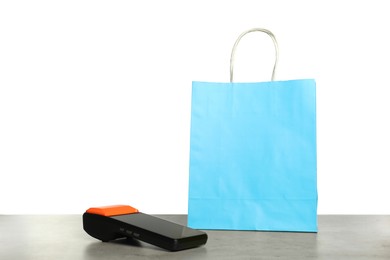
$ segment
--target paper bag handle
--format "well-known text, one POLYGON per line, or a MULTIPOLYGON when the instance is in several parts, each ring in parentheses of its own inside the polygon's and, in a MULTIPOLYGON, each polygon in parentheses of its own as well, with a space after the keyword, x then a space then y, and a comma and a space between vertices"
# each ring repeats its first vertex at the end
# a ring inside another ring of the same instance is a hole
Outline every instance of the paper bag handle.
POLYGON ((275 49, 275 61, 272 74, 271 81, 273 81, 275 77, 275 75, 278 59, 278 44, 276 39, 273 33, 270 31, 266 29, 260 28, 254 28, 244 32, 239 36, 234 45, 231 53, 230 66, 230 82, 233 82, 233 77, 234 57, 236 48, 242 37, 251 32, 254 32, 258 31, 259 32, 263 32, 269 35, 273 41, 275 49))

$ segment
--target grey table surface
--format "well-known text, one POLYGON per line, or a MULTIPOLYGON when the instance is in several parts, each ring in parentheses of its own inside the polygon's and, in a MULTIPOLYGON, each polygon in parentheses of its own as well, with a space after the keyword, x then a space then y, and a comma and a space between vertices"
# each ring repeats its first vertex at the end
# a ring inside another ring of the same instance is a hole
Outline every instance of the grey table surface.
MULTIPOLYGON (((206 231, 209 237, 206 245, 196 248, 175 252, 170 252, 143 242, 130 242, 125 240, 103 243, 89 236, 82 228, 82 215, 0 215, 0 259, 22 260, 67 259, 77 260, 82 259, 220 259, 390 259, 390 215, 318 215, 319 229, 318 233, 268 232, 240 231, 206 231)), ((156 215, 164 219, 181 224, 186 224, 186 215, 156 215)))

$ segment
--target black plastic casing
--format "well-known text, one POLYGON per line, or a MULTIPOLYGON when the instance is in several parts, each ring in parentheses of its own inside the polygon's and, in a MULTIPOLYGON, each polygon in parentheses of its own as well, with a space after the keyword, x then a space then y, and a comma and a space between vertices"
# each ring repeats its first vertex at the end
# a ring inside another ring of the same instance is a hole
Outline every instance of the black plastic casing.
POLYGON ((133 238, 140 240, 171 251, 177 251, 187 249, 204 245, 207 241, 207 234, 201 231, 189 228, 166 220, 142 213, 136 213, 113 216, 109 216, 109 217, 96 214, 86 213, 83 214, 83 227, 86 232, 93 237, 104 242, 126 237, 133 238))

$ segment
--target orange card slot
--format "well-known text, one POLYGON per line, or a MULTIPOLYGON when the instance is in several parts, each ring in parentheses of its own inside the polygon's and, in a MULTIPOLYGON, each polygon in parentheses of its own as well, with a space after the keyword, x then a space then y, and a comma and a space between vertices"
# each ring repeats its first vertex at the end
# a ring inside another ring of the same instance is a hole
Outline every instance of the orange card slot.
POLYGON ((127 205, 114 205, 110 206, 94 207, 88 209, 86 212, 88 213, 101 215, 104 216, 113 216, 126 214, 130 214, 139 212, 138 209, 132 207, 127 205))

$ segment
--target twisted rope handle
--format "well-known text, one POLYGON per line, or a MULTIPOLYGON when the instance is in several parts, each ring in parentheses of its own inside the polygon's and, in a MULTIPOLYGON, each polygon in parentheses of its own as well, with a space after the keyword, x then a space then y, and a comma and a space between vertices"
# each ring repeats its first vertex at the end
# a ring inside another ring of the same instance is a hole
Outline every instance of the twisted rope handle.
POLYGON ((271 81, 273 81, 275 77, 275 75, 278 59, 278 44, 276 39, 273 33, 270 31, 266 29, 260 28, 254 28, 244 32, 239 36, 234 45, 231 53, 230 64, 230 82, 233 82, 233 75, 234 61, 234 57, 236 48, 242 37, 251 32, 261 32, 265 33, 270 36, 273 41, 275 49, 275 61, 272 74, 271 81))

